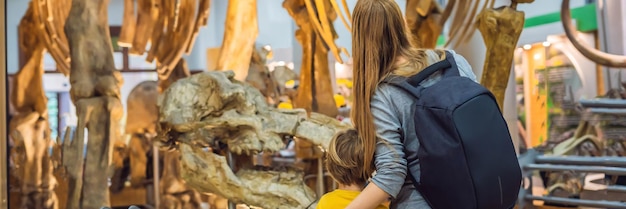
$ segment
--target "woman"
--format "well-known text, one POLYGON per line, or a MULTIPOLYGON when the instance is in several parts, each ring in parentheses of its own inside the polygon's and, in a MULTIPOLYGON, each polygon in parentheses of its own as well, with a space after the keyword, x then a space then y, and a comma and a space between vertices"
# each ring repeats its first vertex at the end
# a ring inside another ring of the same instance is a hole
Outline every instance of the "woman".
MULTIPOLYGON (((414 102, 412 97, 401 89, 382 83, 389 75, 408 77, 416 74, 426 67, 439 61, 445 59, 445 52, 441 50, 418 49, 409 42, 407 25, 404 20, 400 9, 394 0, 358 0, 353 13, 352 49, 354 64, 354 83, 353 87, 354 105, 352 112, 352 120, 363 141, 365 155, 362 176, 370 177, 375 167, 376 172, 371 181, 363 191, 347 208, 354 209, 374 208, 391 197, 391 208, 430 208, 426 202, 413 186, 407 175, 407 162, 418 163, 417 152, 419 145, 416 137, 412 112, 414 102)), ((476 80, 470 66, 463 57, 452 52, 461 76, 476 80)), ((435 74, 420 84, 424 86, 432 85, 440 79, 440 74, 435 74)))

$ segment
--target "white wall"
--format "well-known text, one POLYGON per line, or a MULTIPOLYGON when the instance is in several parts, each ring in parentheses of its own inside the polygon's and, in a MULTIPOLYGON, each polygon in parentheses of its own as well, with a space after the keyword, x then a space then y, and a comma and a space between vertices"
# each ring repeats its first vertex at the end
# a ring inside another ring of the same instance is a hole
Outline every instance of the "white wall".
POLYGON ((21 19, 28 7, 29 1, 23 0, 6 0, 6 20, 7 54, 7 70, 9 74, 17 72, 19 67, 18 42, 17 35, 18 37, 18 26, 21 19))
MULTIPOLYGON (((626 40, 626 27, 621 27, 622 29, 622 36, 623 34, 621 41, 624 42, 624 49, 626 52, 626 41, 624 41, 622 40, 626 40)), ((626 20, 626 5, 623 1, 622 4, 622 11, 619 13, 622 14, 622 22, 625 18, 626 20)), ((626 23, 624 23, 623 26, 626 25, 626 23)), ((625 52, 624 54, 626 54, 625 52)))
MULTIPOLYGON (((558 0, 535 0, 535 2, 528 4, 518 4, 518 10, 524 11, 527 17, 532 17, 541 15, 560 11, 562 1, 558 0)), ((579 7, 585 5, 586 0, 570 0, 570 8, 574 8, 579 7)))

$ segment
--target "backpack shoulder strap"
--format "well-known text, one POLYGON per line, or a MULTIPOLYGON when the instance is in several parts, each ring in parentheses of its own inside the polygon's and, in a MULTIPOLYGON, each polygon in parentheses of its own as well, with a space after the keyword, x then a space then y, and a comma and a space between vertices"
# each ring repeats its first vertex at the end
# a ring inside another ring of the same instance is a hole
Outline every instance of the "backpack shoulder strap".
POLYGON ((459 76, 458 68, 455 61, 454 56, 450 51, 446 50, 446 59, 442 60, 431 65, 427 67, 423 70, 415 75, 407 78, 402 76, 392 75, 388 76, 383 82, 400 88, 410 93, 414 96, 419 98, 423 87, 420 86, 420 83, 428 78, 433 74, 441 70, 444 70, 444 76, 459 76))
POLYGON ((415 75, 408 78, 407 82, 413 86, 417 87, 423 81, 428 78, 433 74, 441 70, 445 70, 444 76, 459 76, 458 68, 455 61, 454 56, 450 51, 446 50, 446 59, 442 60, 427 67, 419 73, 415 75), (450 68, 452 70, 446 70, 450 68))

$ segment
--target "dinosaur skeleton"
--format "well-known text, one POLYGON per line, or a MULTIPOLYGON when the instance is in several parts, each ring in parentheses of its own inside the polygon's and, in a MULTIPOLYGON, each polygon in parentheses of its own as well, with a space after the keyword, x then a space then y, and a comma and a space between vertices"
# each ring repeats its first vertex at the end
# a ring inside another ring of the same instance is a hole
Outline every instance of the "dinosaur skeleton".
MULTIPOLYGON (((236 161, 236 173, 229 167, 225 157, 215 153, 230 153, 240 156, 252 155, 262 151, 277 151, 283 147, 281 135, 292 135, 326 148, 330 139, 337 131, 349 128, 332 118, 315 113, 308 116, 304 110, 279 110, 268 106, 260 92, 253 87, 236 80, 232 71, 213 71, 196 74, 188 78, 184 78, 173 84, 164 92, 159 102, 161 130, 158 137, 162 142, 178 148, 181 152, 181 174, 186 183, 200 192, 208 192, 217 194, 237 203, 244 203, 265 208, 303 208, 315 200, 315 195, 303 182, 302 173, 291 169, 282 172, 276 171, 255 171, 243 161, 236 161), (213 152, 204 151, 200 147, 211 147, 213 152), (226 149, 218 144, 227 145, 226 149)), ((250 160, 246 156, 235 159, 250 160)))
MULTIPOLYGON (((45 35, 57 32, 51 23, 53 18, 43 19, 42 16, 50 15, 48 10, 42 12, 42 7, 51 5, 37 1, 30 3, 29 7, 21 21, 18 30, 20 37, 19 46, 26 56, 26 63, 15 76, 14 85, 11 96, 11 102, 18 114, 10 122, 9 133, 16 145, 11 151, 12 158, 16 165, 16 172, 21 184, 20 188, 22 195, 21 208, 30 208, 39 209, 58 208, 58 202, 54 190, 58 183, 52 173, 54 166, 50 156, 46 153, 51 142, 48 121, 47 99, 43 87, 43 56, 47 48, 50 53, 54 53, 60 44, 53 45, 49 40, 63 41, 65 36, 53 38, 45 35)), ((63 10, 54 10, 56 17, 63 16, 63 10)), ((66 2, 58 1, 59 6, 63 6, 66 2)))

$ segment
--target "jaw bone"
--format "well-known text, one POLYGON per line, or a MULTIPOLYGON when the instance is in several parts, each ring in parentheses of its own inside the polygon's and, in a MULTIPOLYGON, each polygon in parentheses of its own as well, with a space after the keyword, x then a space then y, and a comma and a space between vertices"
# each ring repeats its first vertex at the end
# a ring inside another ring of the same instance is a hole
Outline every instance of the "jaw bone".
POLYGON ((159 139, 170 144, 176 144, 181 153, 181 174, 187 185, 201 192, 218 194, 234 202, 255 205, 267 208, 303 208, 315 200, 315 194, 303 183, 303 173, 290 169, 285 172, 271 171, 255 171, 244 168, 235 173, 231 169, 223 156, 203 151, 200 147, 214 144, 216 140, 228 145, 229 151, 235 154, 255 154, 262 151, 278 151, 284 146, 280 136, 291 135, 325 148, 334 134, 350 127, 332 118, 312 112, 309 117, 304 110, 280 110, 268 106, 260 92, 249 85, 235 80, 233 71, 211 71, 197 74, 180 80, 170 86, 159 99, 161 129, 159 139))

